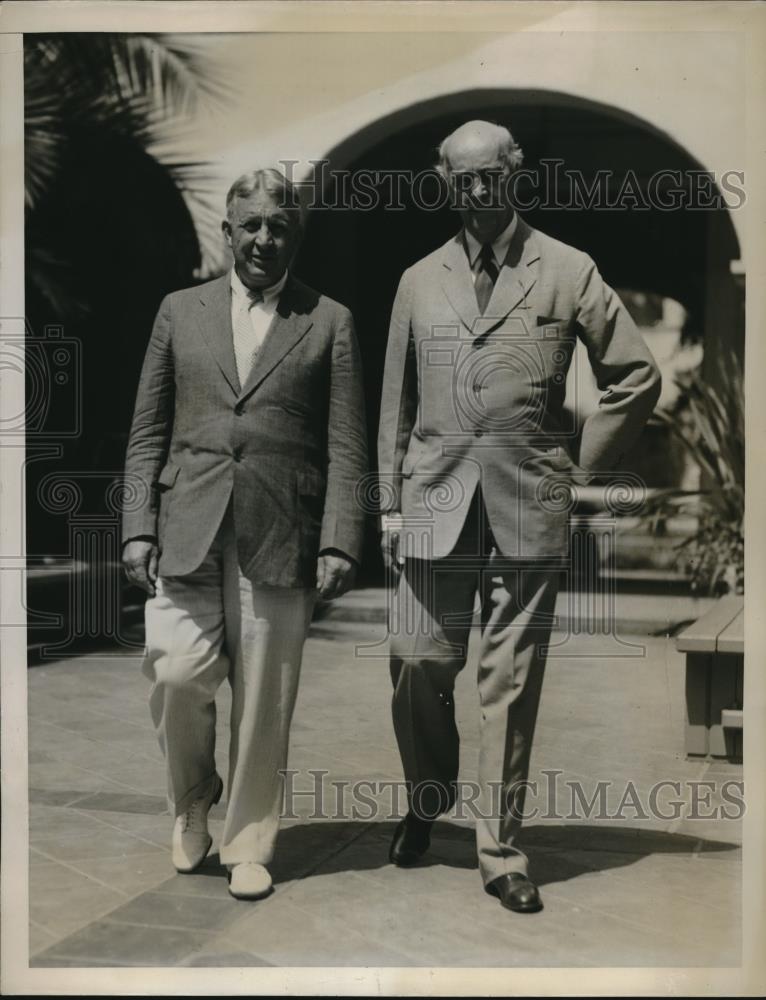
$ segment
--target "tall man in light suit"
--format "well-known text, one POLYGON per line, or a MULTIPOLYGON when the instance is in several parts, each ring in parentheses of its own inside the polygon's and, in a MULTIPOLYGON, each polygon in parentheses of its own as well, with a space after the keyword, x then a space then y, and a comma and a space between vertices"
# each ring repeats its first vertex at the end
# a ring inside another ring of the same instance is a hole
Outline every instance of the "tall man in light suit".
POLYGON ((393 307, 385 369, 379 441, 384 559, 391 570, 400 571, 391 634, 394 725, 409 791, 409 813, 398 826, 390 850, 391 861, 403 866, 415 863, 429 847, 431 821, 454 802, 459 743, 453 699, 455 677, 464 665, 475 596, 482 600, 478 682, 481 717, 477 846, 484 887, 509 909, 526 913, 543 906, 516 840, 559 577, 567 555, 567 511, 555 488, 575 476, 612 469, 639 433, 658 399, 661 376, 627 312, 587 255, 531 228, 514 212, 507 182, 522 156, 507 129, 478 120, 459 127, 440 147, 440 167, 457 197, 464 228, 453 239, 404 272, 393 307), (584 342, 601 394, 599 408, 584 424, 577 455, 563 421, 565 382, 577 336, 584 342))
POLYGON ((230 893, 239 898, 257 898, 270 892, 269 863, 273 855, 282 801, 290 722, 296 698, 303 646, 317 594, 328 600, 350 588, 361 549, 363 522, 353 491, 366 466, 366 442, 359 354, 349 311, 296 280, 289 268, 304 225, 294 190, 279 171, 266 168, 241 177, 230 189, 223 231, 234 258, 233 270, 212 282, 168 295, 161 304, 143 364, 125 469, 144 480, 152 493, 149 505, 124 517, 124 562, 130 578, 147 589, 145 673, 152 682, 150 707, 167 763, 169 801, 175 816, 171 855, 178 871, 191 872, 202 863, 211 845, 206 816, 224 789, 214 759, 216 690, 227 677, 233 690, 227 810, 219 855, 230 871, 230 893))

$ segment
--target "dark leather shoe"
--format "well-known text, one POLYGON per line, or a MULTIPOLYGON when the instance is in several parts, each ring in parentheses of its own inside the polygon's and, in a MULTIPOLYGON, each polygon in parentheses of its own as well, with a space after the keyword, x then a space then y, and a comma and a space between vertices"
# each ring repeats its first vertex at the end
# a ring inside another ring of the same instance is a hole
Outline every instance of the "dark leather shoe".
POLYGON ((414 865, 428 849, 430 845, 430 833, 433 823, 419 818, 412 813, 408 813, 398 825, 394 834, 389 852, 389 858, 392 863, 400 867, 406 867, 414 865))
POLYGON ((543 904, 538 890, 528 877, 519 872, 500 876, 486 885, 485 889, 489 894, 497 896, 504 907, 515 912, 528 913, 543 910, 543 904))

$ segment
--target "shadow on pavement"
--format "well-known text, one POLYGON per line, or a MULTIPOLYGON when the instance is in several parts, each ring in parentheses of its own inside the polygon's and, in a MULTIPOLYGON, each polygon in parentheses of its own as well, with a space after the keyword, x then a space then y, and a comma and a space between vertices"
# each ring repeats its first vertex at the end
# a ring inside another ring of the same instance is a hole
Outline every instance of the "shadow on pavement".
MULTIPOLYGON (((687 855, 739 851, 738 845, 681 834, 634 827, 618 828, 589 824, 532 825, 524 829, 519 845, 529 858, 533 876, 540 885, 572 879, 580 875, 629 866, 650 855, 660 854, 687 855)), ((275 885, 317 874, 376 870, 390 866, 387 849, 397 823, 335 822, 324 820, 291 825, 280 832, 275 857, 269 866, 275 885)), ((443 866, 470 869, 478 868, 473 828, 446 822, 437 822, 433 829, 430 849, 417 867, 443 866)), ((211 854, 196 875, 226 877, 217 854, 211 854)))

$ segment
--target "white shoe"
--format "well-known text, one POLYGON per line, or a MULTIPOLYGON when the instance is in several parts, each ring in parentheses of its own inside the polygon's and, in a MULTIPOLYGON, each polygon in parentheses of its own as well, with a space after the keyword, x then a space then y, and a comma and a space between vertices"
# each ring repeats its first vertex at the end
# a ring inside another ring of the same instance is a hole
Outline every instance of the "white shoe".
POLYGON ((178 873, 191 873, 202 864, 212 844, 212 839, 209 833, 207 821, 210 808, 220 800, 224 784, 218 775, 207 795, 194 800, 188 810, 177 817, 174 826, 172 840, 172 861, 178 873))
POLYGON ((263 865, 253 862, 246 862, 233 865, 230 870, 229 883, 229 893, 237 899, 250 900, 259 899, 269 894, 272 888, 272 880, 268 871, 263 865))

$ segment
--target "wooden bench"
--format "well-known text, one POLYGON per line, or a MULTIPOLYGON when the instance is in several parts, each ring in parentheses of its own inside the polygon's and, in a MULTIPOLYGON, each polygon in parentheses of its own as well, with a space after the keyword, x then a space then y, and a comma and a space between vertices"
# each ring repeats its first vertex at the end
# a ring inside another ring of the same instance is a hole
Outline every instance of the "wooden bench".
POLYGON ((677 649, 686 654, 686 714, 685 749, 687 754, 729 758, 734 761, 742 758, 744 639, 744 596, 727 596, 720 599, 712 609, 677 636, 677 649))

